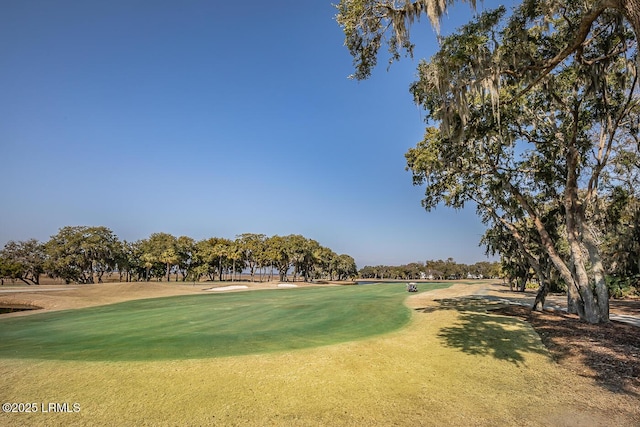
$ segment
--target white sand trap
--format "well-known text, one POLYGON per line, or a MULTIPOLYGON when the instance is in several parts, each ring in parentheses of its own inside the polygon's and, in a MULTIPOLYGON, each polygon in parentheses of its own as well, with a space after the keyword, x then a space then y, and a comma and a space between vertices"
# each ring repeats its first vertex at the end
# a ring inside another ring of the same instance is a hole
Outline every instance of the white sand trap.
POLYGON ((293 284, 280 283, 280 284, 276 285, 281 288, 294 288, 298 287, 297 285, 293 284))
POLYGON ((248 287, 249 286, 241 285, 234 285, 230 286, 220 287, 214 288, 210 288, 206 290, 210 291, 224 291, 242 289, 247 289, 248 287))

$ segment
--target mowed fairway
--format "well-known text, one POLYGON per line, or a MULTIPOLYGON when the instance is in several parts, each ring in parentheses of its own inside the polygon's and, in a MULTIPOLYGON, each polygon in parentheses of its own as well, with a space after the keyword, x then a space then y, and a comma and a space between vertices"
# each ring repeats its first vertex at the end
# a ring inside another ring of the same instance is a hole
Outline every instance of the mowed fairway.
POLYGON ((408 322, 411 311, 402 304, 407 295, 402 285, 380 285, 279 290, 263 290, 251 292, 179 296, 132 301, 106 306, 39 314, 0 320, 0 358, 16 358, 111 361, 207 358, 298 349, 338 343, 384 333, 399 328, 408 322))
MULTIPOLYGON (((43 425, 182 426, 230 425, 247 426, 390 426, 581 426, 640 425, 640 412, 637 397, 612 393, 586 378, 572 375, 554 364, 532 328, 521 320, 495 315, 480 303, 437 302, 434 298, 454 298, 465 295, 472 286, 463 285, 427 292, 427 287, 420 284, 421 294, 408 296, 401 284, 357 287, 241 292, 243 293, 133 301, 93 310, 78 310, 47 314, 44 318, 56 322, 67 316, 89 322, 89 313, 108 313, 112 308, 125 318, 140 310, 125 323, 115 315, 104 318, 116 323, 106 329, 128 330, 124 325, 133 322, 132 332, 152 326, 142 318, 162 318, 152 331, 160 333, 165 327, 181 333, 207 330, 198 326, 173 326, 178 323, 215 318, 219 330, 235 331, 249 341, 253 337, 283 342, 278 346, 259 345, 261 352, 250 351, 252 344, 236 345, 241 354, 222 357, 175 358, 176 351, 167 351, 161 356, 123 356, 122 349, 114 352, 104 346, 100 347, 112 357, 78 361, 78 349, 58 346, 56 352, 9 357, 4 351, 0 362, 0 402, 36 403, 36 413, 0 413, 0 425, 23 426, 43 425), (171 321, 172 304, 189 301, 199 308, 201 297, 213 307, 230 306, 226 315, 196 313, 177 320, 178 307, 171 321), (306 324, 314 338, 303 338, 306 348, 288 342, 303 333, 289 324, 306 324), (52 403, 66 404, 70 412, 42 411, 52 403), (149 315, 162 305, 167 316, 149 315), (317 322, 304 318, 316 312, 317 322), (142 307, 154 308, 144 317, 142 307), (334 318, 320 313, 329 310, 334 318), (318 311, 303 307, 317 305, 318 311), (289 319, 278 319, 278 312, 289 319)), ((0 320, 3 337, 8 326, 15 327, 31 317, 37 322, 41 314, 0 320)), ((42 350, 33 346, 34 339, 23 334, 22 341, 11 333, 14 344, 24 342, 34 354, 42 350)), ((190 341, 176 341, 186 355, 190 341)), ((158 343, 148 342, 130 353, 158 343)), ((64 331, 49 329, 50 333, 65 335, 64 331)), ((202 350, 212 352, 217 347, 209 345, 202 350)), ((88 322, 89 329, 100 329, 88 322)))

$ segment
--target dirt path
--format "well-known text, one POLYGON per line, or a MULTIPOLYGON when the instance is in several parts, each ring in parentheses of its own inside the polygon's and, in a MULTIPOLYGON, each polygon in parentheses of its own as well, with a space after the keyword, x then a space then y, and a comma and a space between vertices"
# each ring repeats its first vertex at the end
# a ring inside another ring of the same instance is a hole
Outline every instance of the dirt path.
MULTIPOLYGON (((531 307, 535 300, 537 290, 528 290, 524 292, 511 291, 508 287, 494 282, 475 284, 455 284, 449 288, 436 290, 416 295, 409 299, 408 304, 421 304, 426 301, 432 301, 438 299, 455 298, 467 296, 481 296, 496 301, 531 307)), ((610 304, 611 320, 627 323, 640 327, 640 299, 615 300, 611 299, 610 304)), ((546 297, 545 306, 546 311, 566 311, 567 304, 566 295, 552 294, 546 297)))
POLYGON ((474 295, 486 295, 496 292, 498 286, 490 283, 468 284, 459 283, 443 289, 438 289, 426 292, 423 292, 410 296, 407 301, 407 305, 411 308, 417 308, 433 304, 435 300, 441 299, 462 297, 474 295))

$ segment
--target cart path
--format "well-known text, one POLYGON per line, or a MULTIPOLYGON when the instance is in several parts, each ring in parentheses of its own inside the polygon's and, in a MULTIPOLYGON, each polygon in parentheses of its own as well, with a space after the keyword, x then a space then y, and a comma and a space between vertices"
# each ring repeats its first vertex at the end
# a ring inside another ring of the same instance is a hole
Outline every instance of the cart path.
MULTIPOLYGON (((455 284, 448 288, 425 292, 409 297, 406 304, 411 308, 419 308, 428 305, 433 305, 436 300, 467 297, 481 297, 488 300, 531 307, 535 299, 536 291, 518 292, 512 291, 507 287, 499 284, 487 283, 480 284, 455 284)), ((640 300, 629 301, 625 300, 610 300, 610 320, 626 323, 640 327, 640 315, 636 314, 640 308, 640 300)), ((567 311, 566 295, 550 295, 546 298, 544 309, 548 311, 567 311)))

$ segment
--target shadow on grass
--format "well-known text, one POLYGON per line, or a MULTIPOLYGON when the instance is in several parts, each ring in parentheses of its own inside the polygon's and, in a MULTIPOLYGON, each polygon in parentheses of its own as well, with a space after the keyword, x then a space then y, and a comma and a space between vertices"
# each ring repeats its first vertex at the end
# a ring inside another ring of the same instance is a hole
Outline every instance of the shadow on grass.
POLYGON ((594 325, 579 320, 577 316, 560 313, 533 312, 523 307, 509 306, 499 309, 499 313, 517 317, 530 323, 538 333, 554 359, 560 364, 579 375, 593 379, 604 388, 613 392, 626 394, 636 397, 640 396, 640 334, 636 326, 618 322, 594 325))
POLYGON ((489 312, 505 305, 478 297, 462 298, 435 300, 440 304, 436 306, 416 309, 418 311, 427 313, 439 310, 458 310, 460 314, 455 324, 441 329, 438 336, 446 346, 459 349, 465 353, 472 355, 487 356, 516 364, 524 364, 526 360, 526 355, 531 353, 548 354, 546 350, 538 338, 525 323, 514 318, 497 315, 489 312))

